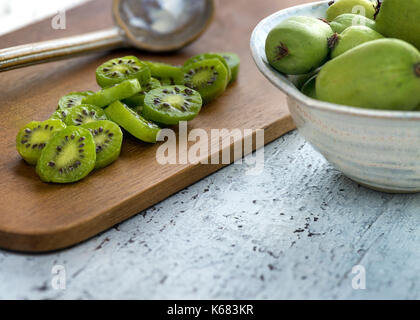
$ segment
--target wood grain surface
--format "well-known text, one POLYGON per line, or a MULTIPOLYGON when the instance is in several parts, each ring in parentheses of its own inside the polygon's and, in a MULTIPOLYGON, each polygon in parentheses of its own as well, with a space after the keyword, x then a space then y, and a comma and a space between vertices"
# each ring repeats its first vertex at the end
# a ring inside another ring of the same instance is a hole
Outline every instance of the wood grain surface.
MULTIPOLYGON (((238 82, 229 87, 223 96, 204 108, 198 118, 188 124, 188 129, 201 128, 208 132, 213 128, 265 129, 265 144, 293 129, 294 125, 288 113, 285 96, 268 83, 258 72, 251 58, 249 47, 249 38, 254 27, 264 17, 283 8, 310 1, 300 0, 281 1, 273 0, 260 1, 246 0, 218 0, 216 19, 205 35, 192 45, 177 53, 161 55, 149 54, 133 50, 120 50, 41 65, 0 73, 0 114, 2 121, 0 136, 1 147, 0 162, 0 247, 19 251, 42 252, 71 246, 109 228, 219 169, 224 165, 197 164, 160 165, 156 160, 157 145, 146 144, 126 135, 120 159, 110 167, 94 172, 86 179, 76 184, 66 185, 45 184, 39 180, 34 169, 23 161, 15 150, 15 137, 20 127, 31 120, 45 120, 55 109, 59 98, 70 91, 98 90, 95 80, 95 70, 98 65, 111 58, 134 53, 142 59, 157 60, 176 64, 180 64, 192 55, 208 51, 235 51, 241 56, 242 64, 238 82)), ((0 48, 83 33, 109 27, 112 23, 110 0, 96 0, 67 12, 67 30, 57 30, 51 29, 51 20, 47 19, 0 38, 0 48)), ((221 147, 218 141, 211 140, 211 144, 221 147)))

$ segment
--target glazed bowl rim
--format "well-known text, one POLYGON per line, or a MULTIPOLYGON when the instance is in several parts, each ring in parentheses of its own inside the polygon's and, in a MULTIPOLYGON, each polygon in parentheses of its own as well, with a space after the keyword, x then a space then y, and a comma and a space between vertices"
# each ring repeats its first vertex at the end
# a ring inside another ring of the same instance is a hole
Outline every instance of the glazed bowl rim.
POLYGON ((264 32, 265 26, 277 21, 279 23, 292 12, 296 11, 300 11, 307 8, 324 5, 330 1, 327 0, 294 6, 274 13, 260 21, 254 29, 251 36, 250 44, 252 56, 257 67, 262 74, 275 86, 285 93, 286 95, 311 108, 332 113, 371 118, 382 118, 400 120, 420 120, 420 112, 416 111, 396 111, 382 110, 366 109, 348 106, 340 105, 313 99, 301 93, 287 77, 270 66, 266 61, 265 50, 261 50, 263 57, 259 54, 261 46, 265 48, 265 40, 259 35, 264 32))

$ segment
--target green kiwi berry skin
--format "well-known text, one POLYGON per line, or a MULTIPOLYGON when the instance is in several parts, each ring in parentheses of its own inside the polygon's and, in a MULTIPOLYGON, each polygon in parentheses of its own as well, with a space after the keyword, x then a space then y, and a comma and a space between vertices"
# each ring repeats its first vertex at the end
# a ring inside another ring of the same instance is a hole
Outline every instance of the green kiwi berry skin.
POLYGON ((415 47, 408 43, 397 39, 381 39, 365 43, 328 62, 321 70, 316 81, 316 94, 318 99, 332 103, 363 108, 376 109, 410 111, 414 109, 420 102, 420 53, 415 47))
POLYGON ((327 60, 329 53, 328 40, 333 34, 331 27, 326 23, 316 18, 297 16, 285 20, 271 30, 267 37, 265 48, 267 59, 271 66, 280 72, 293 75, 306 74, 320 66, 327 60))
POLYGON ((316 92, 316 81, 317 75, 316 75, 312 77, 302 86, 301 92, 307 96, 313 99, 317 99, 316 92))
POLYGON ((165 125, 176 125, 181 121, 189 121, 194 119, 200 112, 202 105, 202 99, 200 94, 195 90, 182 86, 163 86, 165 87, 158 88, 147 93, 145 99, 142 114, 143 117, 151 121, 165 125))
POLYGON ((189 67, 189 65, 193 64, 200 61, 212 59, 218 59, 225 67, 227 71, 228 76, 228 80, 229 84, 232 79, 232 71, 227 61, 221 54, 209 52, 210 53, 205 53, 194 56, 187 60, 184 64, 184 69, 189 67))
POLYGON ((81 105, 74 107, 70 110, 65 118, 64 122, 65 122, 67 126, 77 126, 91 122, 99 120, 107 120, 106 114, 103 109, 94 105, 82 104, 81 105))
POLYGON ((368 0, 337 0, 331 2, 329 7, 327 10, 327 20, 332 21, 338 16, 344 14, 351 13, 355 14, 364 15, 366 18, 373 19, 376 11, 375 3, 368 0))
POLYGON ((185 86, 199 92, 202 98, 204 104, 207 104, 222 94, 226 89, 229 80, 229 76, 225 65, 218 59, 206 59, 208 60, 203 60, 192 63, 184 67, 185 79, 184 77, 185 86), (201 77, 204 72, 211 76, 211 78, 202 79, 201 77))
POLYGON ((160 81, 154 78, 151 78, 150 82, 146 85, 142 87, 140 92, 126 99, 122 100, 122 102, 132 108, 136 108, 142 106, 143 106, 144 102, 145 94, 150 91, 157 88, 161 87, 161 85, 160 81))
POLYGON ((382 0, 380 8, 376 18, 377 31, 387 37, 396 38, 409 42, 415 46, 420 50, 420 0, 382 0))
POLYGON ((149 61, 143 61, 147 65, 151 72, 151 77, 156 79, 160 82, 162 86, 169 85, 183 85, 184 75, 181 68, 168 64, 159 62, 149 61))
POLYGON ((122 82, 126 80, 137 79, 141 85, 146 85, 150 81, 151 75, 150 70, 147 65, 134 56, 128 56, 124 57, 113 59, 106 62, 97 68, 96 75, 96 79, 99 86, 106 88, 122 82))
POLYGON ((84 178, 94 169, 96 161, 96 152, 93 137, 89 130, 80 127, 70 126, 65 129, 60 131, 55 134, 47 146, 42 152, 36 167, 36 171, 42 181, 56 183, 71 183, 76 182, 84 178), (67 159, 71 164, 67 163, 60 168, 59 168, 57 163, 54 162, 54 157, 59 153, 58 148, 60 148, 63 143, 72 143, 75 147, 73 158, 71 160, 67 159), (83 153, 77 151, 83 149, 83 153))
POLYGON ((373 20, 360 15, 352 14, 342 14, 334 19, 334 20, 330 22, 330 25, 333 31, 337 33, 341 33, 351 26, 365 26, 377 31, 376 22, 373 20))
POLYGON ((57 119, 52 119, 42 122, 34 121, 27 124, 20 129, 17 135, 16 140, 16 147, 18 152, 21 156, 28 164, 35 166, 43 150, 46 146, 53 135, 57 132, 62 130, 66 128, 66 126, 61 120, 57 119))
POLYGON ((109 119, 116 123, 132 135, 142 141, 149 143, 156 143, 159 134, 161 130, 161 128, 152 122, 147 120, 124 104, 120 101, 116 101, 106 108, 105 111, 109 119))
POLYGON ((83 99, 82 102, 84 104, 89 104, 104 108, 112 103, 116 101, 122 100, 133 96, 141 91, 141 85, 137 79, 133 79, 129 80, 126 80, 109 88, 105 88, 83 99))
POLYGON ((108 166, 114 162, 119 158, 120 153, 123 139, 123 135, 122 131, 119 126, 115 123, 111 121, 107 120, 99 120, 82 125, 81 127, 89 130, 94 138, 96 150, 96 158, 95 169, 99 169, 108 166))
MULTIPOLYGON (((332 49, 331 56, 333 59, 346 52, 364 43, 384 38, 381 34, 367 27, 361 26, 354 26, 347 28, 344 32, 339 35, 336 34, 331 37, 336 37, 336 43, 332 49)), ((329 43, 334 42, 333 40, 329 43)))
POLYGON ((231 78, 229 82, 229 84, 230 84, 237 80, 239 72, 240 66, 240 60, 239 56, 235 53, 230 52, 227 52, 223 53, 217 53, 225 59, 231 71, 231 78))

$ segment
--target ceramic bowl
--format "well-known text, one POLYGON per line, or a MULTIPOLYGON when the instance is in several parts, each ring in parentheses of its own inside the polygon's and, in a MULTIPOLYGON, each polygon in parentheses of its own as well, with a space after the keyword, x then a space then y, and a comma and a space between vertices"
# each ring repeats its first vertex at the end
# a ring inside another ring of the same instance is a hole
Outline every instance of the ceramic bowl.
POLYGON ((376 190, 397 193, 420 192, 420 112, 406 112, 374 110, 363 109, 333 104, 312 99, 304 95, 295 86, 302 81, 302 77, 296 77, 286 76, 278 72, 268 64, 265 52, 265 40, 270 30, 286 18, 299 15, 324 18, 329 1, 323 1, 293 7, 277 12, 261 21, 254 30, 251 39, 251 50, 257 67, 268 80, 287 95, 288 107, 299 131, 312 146, 317 150, 336 168, 351 179, 363 185, 376 190))

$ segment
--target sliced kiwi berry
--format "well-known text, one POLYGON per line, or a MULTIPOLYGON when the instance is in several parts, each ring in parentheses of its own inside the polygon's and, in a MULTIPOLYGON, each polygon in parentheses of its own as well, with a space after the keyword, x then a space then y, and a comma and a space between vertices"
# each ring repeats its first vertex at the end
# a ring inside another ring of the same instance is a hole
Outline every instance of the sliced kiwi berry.
POLYGON ((97 106, 103 108, 107 106, 116 101, 125 99, 133 96, 141 91, 141 85, 137 79, 133 79, 127 80, 108 88, 103 89, 83 99, 82 102, 84 104, 89 104, 97 106))
POLYGON ((184 80, 184 74, 181 68, 169 64, 157 62, 145 61, 144 63, 148 66, 151 72, 151 76, 156 79, 160 81, 161 85, 165 86, 166 85, 182 85, 184 80))
POLYGON ((66 110, 81 104, 83 99, 88 96, 93 94, 94 92, 90 91, 87 91, 83 92, 72 92, 60 98, 58 105, 58 110, 66 110))
POLYGON ((99 120, 107 120, 107 117, 103 109, 98 107, 94 105, 81 104, 81 105, 75 107, 69 110, 68 114, 65 118, 66 125, 71 126, 71 125, 76 126, 82 125, 91 122, 99 120))
POLYGON ((212 59, 218 59, 225 67, 227 71, 228 77, 228 81, 231 81, 232 76, 232 72, 227 61, 221 54, 215 53, 204 53, 192 57, 189 59, 184 63, 184 67, 187 67, 192 64, 200 61, 212 59))
POLYGON ((93 137, 89 130, 81 127, 71 126, 58 132, 54 135, 42 152, 37 164, 36 170, 42 181, 46 182, 63 183, 70 183, 78 181, 84 178, 94 169, 96 160, 96 149, 93 137))
POLYGON ((18 152, 26 162, 32 165, 36 164, 40 156, 42 151, 46 146, 49 142, 52 136, 58 131, 60 131, 66 128, 66 126, 61 120, 55 119, 47 120, 43 122, 34 121, 29 123, 20 129, 16 139, 16 147, 18 152))
POLYGON ((152 143, 156 143, 158 135, 161 129, 159 126, 152 122, 147 120, 124 104, 119 101, 115 101, 117 102, 112 103, 109 107, 104 110, 109 119, 115 122, 132 135, 137 138, 145 142, 152 143))
POLYGON ((155 78, 151 78, 150 82, 146 85, 141 87, 141 91, 133 96, 123 100, 122 102, 132 108, 138 108, 139 106, 143 106, 144 102, 145 94, 150 91, 157 88, 161 87, 161 83, 156 79, 155 78))
POLYGON ((105 120, 99 120, 82 125, 83 128, 88 129, 91 133, 93 137, 95 143, 96 151, 96 160, 95 169, 97 169, 105 167, 117 160, 120 154, 123 138, 123 134, 119 126, 115 123, 111 121, 105 120))
POLYGON ((150 80, 151 75, 150 70, 146 64, 140 61, 137 57, 132 56, 128 56, 110 60, 98 67, 96 71, 96 75, 97 83, 103 88, 105 88, 122 82, 123 81, 133 79, 137 79, 142 86, 147 84, 150 80))
POLYGON ((48 120, 60 120, 64 122, 69 110, 58 109, 52 114, 48 120))
POLYGON ((145 99, 142 114, 146 119, 165 125, 175 125, 182 121, 186 121, 194 119, 200 111, 202 106, 202 99, 200 94, 194 90, 184 86, 166 86, 152 90, 147 93, 145 99))
POLYGON ((231 71, 231 78, 229 83, 231 83, 237 80, 239 72, 240 64, 240 59, 238 55, 235 53, 227 52, 225 53, 219 53, 226 61, 231 71))
POLYGON ((184 67, 185 77, 185 86, 197 91, 201 94, 204 103, 208 103, 215 98, 224 92, 228 83, 228 75, 227 70, 223 63, 218 59, 209 59, 207 60, 202 60, 188 65, 184 67))

